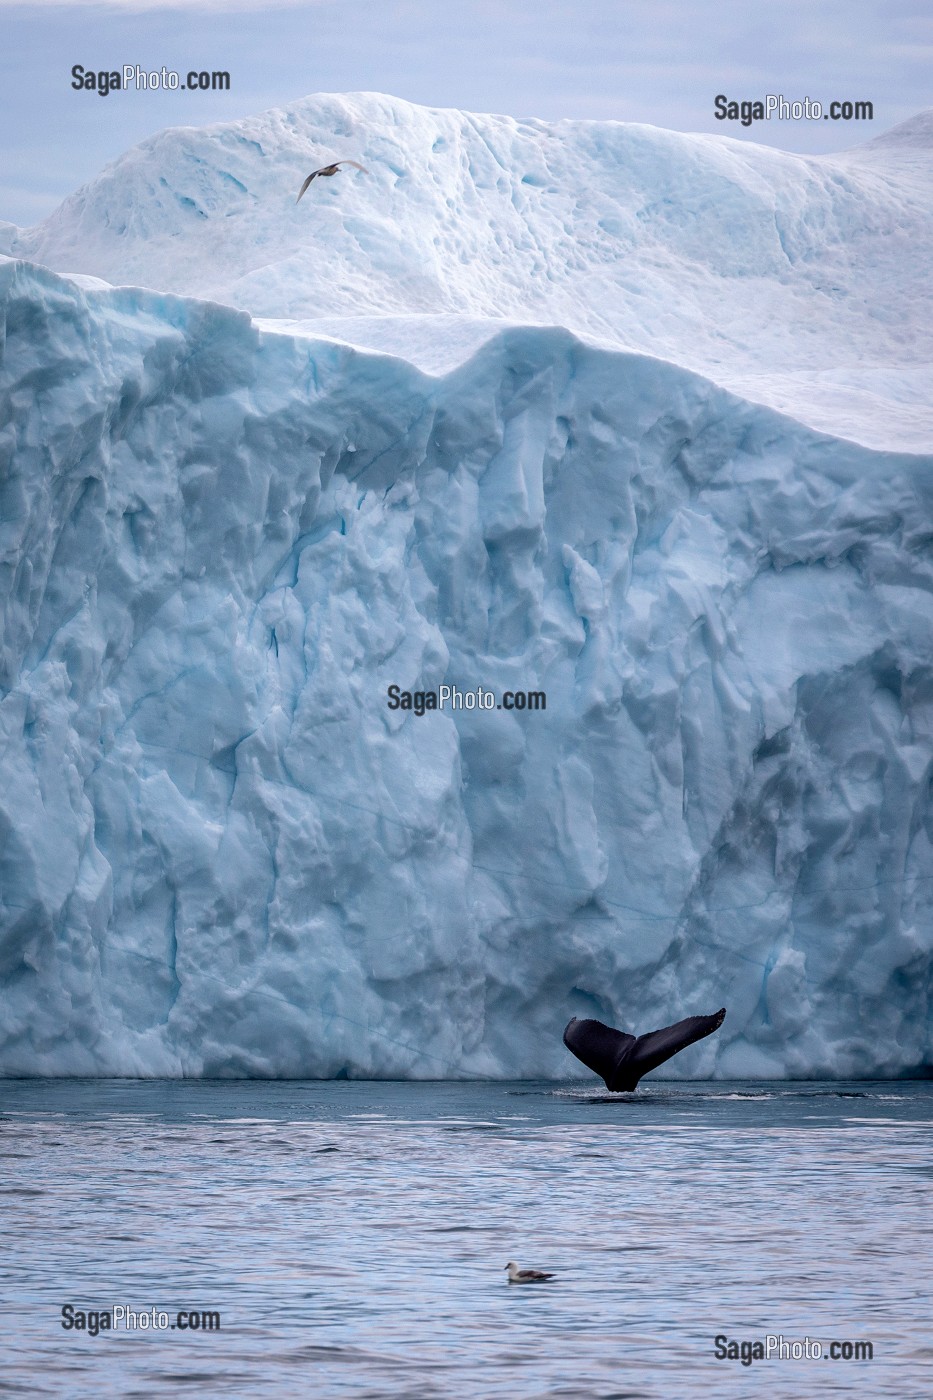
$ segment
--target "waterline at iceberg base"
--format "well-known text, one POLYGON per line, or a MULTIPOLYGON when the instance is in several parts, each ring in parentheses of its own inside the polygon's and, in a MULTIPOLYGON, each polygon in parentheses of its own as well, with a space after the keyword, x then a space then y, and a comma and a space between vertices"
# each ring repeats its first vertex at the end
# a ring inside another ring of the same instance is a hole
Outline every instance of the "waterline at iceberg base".
POLYGON ((667 1072, 742 1077, 900 1075, 931 1061, 928 1018, 933 889, 931 456, 870 450, 739 398, 689 370, 650 356, 587 346, 564 329, 506 327, 445 376, 324 339, 258 328, 245 311, 139 289, 91 289, 24 262, 3 260, 0 553, 0 1074, 561 1078, 573 1070, 560 1037, 569 1015, 593 1015, 639 1031, 727 1004, 725 1026, 667 1072), (392 713, 386 688, 437 689, 545 690, 546 712, 392 713))

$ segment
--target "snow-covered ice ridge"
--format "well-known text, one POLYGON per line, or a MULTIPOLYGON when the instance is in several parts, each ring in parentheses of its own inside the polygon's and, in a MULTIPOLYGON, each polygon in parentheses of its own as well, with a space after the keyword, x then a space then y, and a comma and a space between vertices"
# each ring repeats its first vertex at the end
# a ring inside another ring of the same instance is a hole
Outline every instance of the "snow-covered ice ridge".
MULTIPOLYGON (((380 354, 185 295, 96 285, 90 232, 63 277, 23 261, 0 261, 0 978, 0 1073, 561 1076, 574 1071, 559 1035, 572 1013, 642 1030, 726 1003, 724 1028, 672 1064, 670 1072, 748 1076, 897 1074, 928 1064, 933 838, 930 785, 933 714, 933 455, 822 433, 668 359, 594 344, 587 329, 491 324, 483 308, 360 320, 356 338, 407 353, 380 354), (544 714, 389 712, 386 686, 428 690, 441 685, 546 691, 544 714)), ((920 189, 922 120, 899 138, 920 189)), ((902 380, 878 333, 889 402, 902 380)), ((347 174, 321 189, 359 197, 347 174)), ((350 216, 343 209, 327 236, 338 246, 350 216)), ((175 241, 180 269, 190 241, 180 224, 175 241)), ((127 259, 149 246, 126 232, 127 259)))
POLYGON ((933 318, 930 314, 930 273, 933 266, 933 109, 849 153, 809 158, 722 137, 683 134, 618 122, 524 120, 425 108, 376 94, 318 95, 245 121, 165 131, 126 153, 34 230, 0 229, 0 249, 58 270, 218 300, 266 318, 288 318, 367 347, 402 353, 425 368, 450 368, 505 321, 558 324, 596 342, 666 357, 750 398, 871 446, 928 450, 933 440, 933 318), (315 183, 297 206, 294 198, 307 172, 326 161, 347 157, 364 163, 368 176, 350 169, 315 183))

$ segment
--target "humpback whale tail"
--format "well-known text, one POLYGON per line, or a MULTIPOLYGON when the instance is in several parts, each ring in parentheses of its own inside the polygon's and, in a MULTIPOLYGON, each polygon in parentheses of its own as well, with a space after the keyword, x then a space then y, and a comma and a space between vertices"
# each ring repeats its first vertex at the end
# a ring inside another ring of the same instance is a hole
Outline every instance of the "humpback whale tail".
POLYGON ((637 1037, 615 1029, 595 1020, 573 1018, 564 1030, 563 1040, 568 1049, 579 1059, 602 1078, 611 1092, 633 1091, 642 1077, 662 1064, 683 1049, 717 1030, 724 1020, 726 1012, 723 1008, 713 1015, 689 1017, 671 1026, 637 1037))

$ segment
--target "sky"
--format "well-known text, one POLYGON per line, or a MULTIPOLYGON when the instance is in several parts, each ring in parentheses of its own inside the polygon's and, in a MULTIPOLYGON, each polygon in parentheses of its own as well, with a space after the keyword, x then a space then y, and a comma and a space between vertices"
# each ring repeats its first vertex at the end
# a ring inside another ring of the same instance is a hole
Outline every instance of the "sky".
POLYGON ((255 114, 317 91, 381 91, 423 104, 522 116, 615 119, 757 141, 794 151, 816 153, 856 146, 933 104, 933 5, 930 0, 775 0, 759 6, 747 0, 374 0, 298 0, 257 4, 252 0, 125 0, 16 3, 0 2, 0 219, 24 225, 36 222, 123 150, 168 125, 200 125, 255 114), (106 96, 71 88, 73 65, 97 72, 136 64, 146 69, 229 71, 230 92, 116 92, 106 96), (783 95, 788 101, 871 101, 873 121, 772 121, 747 127, 714 117, 716 94, 738 101, 783 95))

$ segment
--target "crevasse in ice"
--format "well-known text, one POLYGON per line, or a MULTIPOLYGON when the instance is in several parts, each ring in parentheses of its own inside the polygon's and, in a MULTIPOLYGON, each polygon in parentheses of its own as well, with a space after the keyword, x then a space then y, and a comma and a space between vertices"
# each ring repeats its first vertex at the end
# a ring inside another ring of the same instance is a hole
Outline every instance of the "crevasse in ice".
POLYGON ((503 120, 413 112, 391 180, 365 141, 387 99, 302 103, 323 149, 360 157, 377 175, 325 185, 299 256, 334 256, 290 279, 301 306, 275 302, 289 276, 268 202, 272 171, 302 169, 283 113, 204 133, 169 133, 126 157, 136 183, 120 230, 114 167, 38 229, 11 234, 0 274, 4 340, 0 421, 0 1071, 17 1074, 564 1075, 574 1071, 559 1034, 572 1013, 640 1030, 727 1004, 723 1030, 670 1065, 670 1073, 779 1076, 902 1073, 930 1060, 933 456, 921 449, 930 411, 915 375, 921 316, 904 273, 899 327, 883 316, 884 238, 897 244, 928 193, 924 120, 833 165, 742 147, 744 193, 772 211, 782 266, 763 219, 735 223, 732 246, 686 246, 723 191, 689 181, 735 175, 736 143, 596 124, 513 124, 525 164, 480 182, 477 142, 495 157, 503 120), (380 180, 426 248, 444 224, 431 160, 449 160, 452 144, 474 203, 459 192, 456 277, 438 259, 417 301, 395 242, 375 238, 380 180), (589 243, 555 240, 572 162, 581 221, 613 191, 632 221, 604 238, 624 241, 658 317, 625 309, 624 271, 601 252, 616 280, 601 299, 589 243), (389 688, 545 691, 546 711, 390 711, 389 688), (812 346, 827 373, 794 376, 794 315, 787 306, 742 358, 754 283, 763 296, 813 299, 812 346), (519 292, 486 305, 494 238, 542 260, 540 300, 522 326, 519 292), (813 284, 833 259, 845 277, 866 247, 862 308, 813 284), (223 287, 208 285, 226 237, 235 263, 266 229, 270 247, 223 287), (228 207, 201 149, 237 153, 228 207), (378 317, 380 288, 395 280, 398 302, 378 317), (558 305, 576 280, 583 290, 574 314, 558 305), (721 327, 708 318, 717 277, 721 327))

